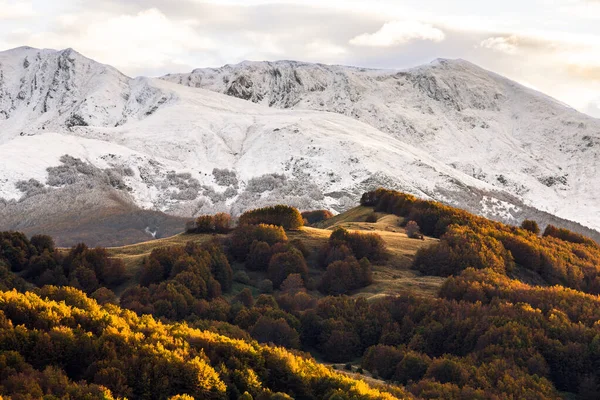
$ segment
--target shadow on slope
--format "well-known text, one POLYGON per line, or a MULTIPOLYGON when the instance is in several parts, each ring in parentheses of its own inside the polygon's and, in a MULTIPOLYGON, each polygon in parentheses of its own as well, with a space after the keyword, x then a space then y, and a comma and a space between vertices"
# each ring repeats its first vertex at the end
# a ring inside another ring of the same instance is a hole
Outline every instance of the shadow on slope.
POLYGON ((83 241, 90 246, 116 246, 130 244, 174 235, 183 231, 185 219, 156 211, 144 210, 135 205, 127 194, 109 186, 96 186, 90 187, 83 182, 28 197, 17 202, 0 203, 0 230, 18 230, 28 235, 45 234, 53 236, 58 246, 71 246, 83 241))

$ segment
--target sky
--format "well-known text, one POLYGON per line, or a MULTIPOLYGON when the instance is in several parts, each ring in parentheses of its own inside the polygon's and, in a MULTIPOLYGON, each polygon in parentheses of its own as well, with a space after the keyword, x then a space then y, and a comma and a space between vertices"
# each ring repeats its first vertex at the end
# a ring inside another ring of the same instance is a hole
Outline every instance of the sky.
POLYGON ((506 0, 502 1, 460 0, 329 0, 93 0, 0 0, 0 50, 23 46, 58 49, 73 48, 88 57, 113 66, 130 76, 157 76, 169 73, 186 72, 199 67, 214 67, 249 60, 293 60, 389 69, 402 69, 428 63, 437 58, 462 58, 552 96, 581 111, 600 118, 600 0, 506 0))

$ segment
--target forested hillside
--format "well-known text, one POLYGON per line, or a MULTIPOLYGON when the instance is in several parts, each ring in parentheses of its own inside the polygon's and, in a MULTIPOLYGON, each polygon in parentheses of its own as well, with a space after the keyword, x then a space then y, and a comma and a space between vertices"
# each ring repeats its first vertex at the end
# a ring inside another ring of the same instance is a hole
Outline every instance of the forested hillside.
POLYGON ((542 233, 534 220, 526 220, 521 227, 504 225, 457 209, 382 188, 362 195, 361 206, 338 216, 318 210, 303 213, 284 205, 248 211, 234 225, 228 214, 204 215, 186 225, 186 233, 170 238, 118 248, 89 248, 82 244, 69 249, 56 248, 51 237, 40 235, 30 237, 10 231, 0 235, 0 394, 18 399, 50 395, 69 398, 166 398, 180 394, 200 398, 257 399, 380 399, 390 398, 461 399, 557 399, 566 396, 592 400, 600 397, 600 246, 591 239, 550 224, 542 233))
POLYGON ((285 399, 290 398, 281 392, 289 392, 300 398, 336 398, 337 394, 368 399, 394 399, 392 394, 370 388, 365 384, 336 373, 299 354, 294 354, 282 348, 263 346, 250 342, 196 329, 185 323, 164 324, 148 316, 139 317, 134 313, 112 305, 101 307, 78 289, 48 286, 36 293, 23 294, 12 291, 0 293, 0 366, 3 392, 16 398, 95 398, 102 399, 126 396, 132 398, 176 398, 223 399, 230 398, 285 399))

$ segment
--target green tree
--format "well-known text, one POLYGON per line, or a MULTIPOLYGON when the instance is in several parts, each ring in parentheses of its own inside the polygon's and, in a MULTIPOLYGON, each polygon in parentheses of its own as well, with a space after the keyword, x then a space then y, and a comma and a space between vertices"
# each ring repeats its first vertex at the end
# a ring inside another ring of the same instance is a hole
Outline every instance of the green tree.
POLYGON ((522 228, 531 232, 536 235, 539 235, 540 231, 540 229, 536 221, 527 219, 522 222, 521 227, 522 228))
POLYGON ((268 271, 269 277, 273 283, 274 287, 278 288, 285 279, 291 274, 298 274, 305 280, 308 276, 308 267, 301 252, 295 249, 273 255, 269 263, 268 271))

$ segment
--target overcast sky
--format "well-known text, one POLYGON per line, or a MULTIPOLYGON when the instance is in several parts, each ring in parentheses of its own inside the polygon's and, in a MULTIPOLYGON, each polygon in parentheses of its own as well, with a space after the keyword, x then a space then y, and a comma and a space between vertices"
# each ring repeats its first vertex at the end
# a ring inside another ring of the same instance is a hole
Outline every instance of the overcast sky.
POLYGON ((114 66, 131 76, 186 72, 197 67, 216 66, 248 60, 270 60, 289 59, 380 68, 405 68, 427 63, 436 58, 462 58, 546 93, 582 111, 600 118, 600 0, 506 0, 502 1, 470 0, 370 0, 366 1, 340 0, 222 0, 218 1, 194 0, 0 0, 0 50, 26 45, 35 47, 60 49, 71 47, 89 57, 114 66))

